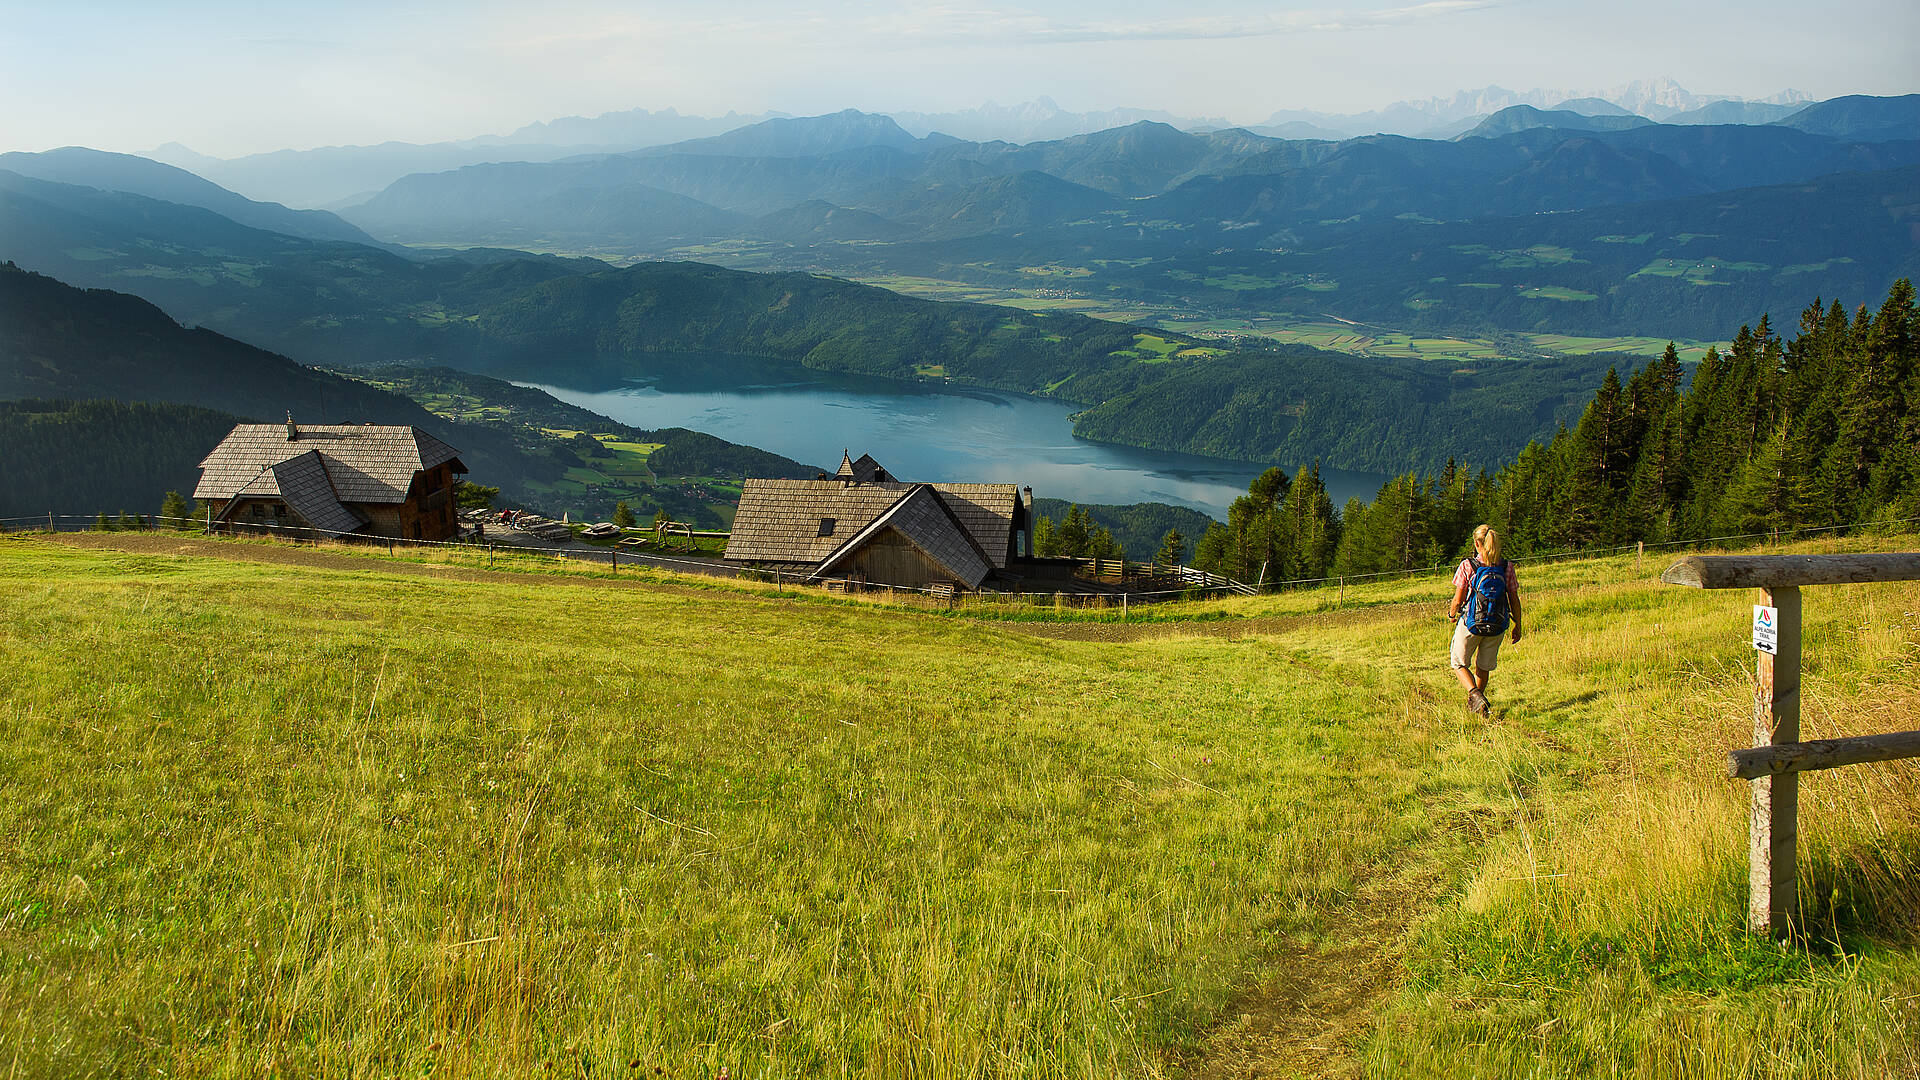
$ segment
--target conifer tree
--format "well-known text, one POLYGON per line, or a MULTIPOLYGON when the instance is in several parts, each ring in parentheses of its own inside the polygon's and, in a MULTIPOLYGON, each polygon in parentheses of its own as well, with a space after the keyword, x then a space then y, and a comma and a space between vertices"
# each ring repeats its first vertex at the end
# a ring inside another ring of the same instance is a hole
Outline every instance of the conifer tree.
POLYGON ((1087 512, 1076 504, 1070 505, 1064 523, 1055 531, 1055 542, 1060 555, 1075 558, 1087 558, 1091 536, 1091 523, 1087 512))
POLYGON ((1331 568, 1338 538, 1338 523, 1317 462, 1301 469, 1287 491, 1277 516, 1283 522, 1286 541, 1273 577, 1280 580, 1324 577, 1331 568))
POLYGON ((1155 555, 1153 561, 1163 565, 1174 566, 1183 564, 1185 560, 1186 546, 1186 538, 1176 529, 1170 529, 1163 537, 1158 550, 1155 555))
POLYGON ((165 494, 161 508, 159 524, 163 527, 175 529, 183 529, 192 525, 191 516, 192 510, 186 499, 176 490, 169 490, 165 494))
POLYGON ((1053 521, 1048 517, 1041 516, 1034 523, 1032 533, 1032 542, 1033 550, 1031 554, 1037 557, 1054 557, 1058 555, 1058 544, 1053 521))

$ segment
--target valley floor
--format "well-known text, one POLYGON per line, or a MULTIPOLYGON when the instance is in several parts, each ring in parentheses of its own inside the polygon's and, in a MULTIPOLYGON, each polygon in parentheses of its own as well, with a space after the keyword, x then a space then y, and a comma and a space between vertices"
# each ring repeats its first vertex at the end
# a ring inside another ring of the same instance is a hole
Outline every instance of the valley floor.
MULTIPOLYGON (((1920 1076, 1920 762, 1859 766, 1809 777, 1801 798, 1806 941, 1784 949, 1744 934, 1746 785, 1720 776, 1725 751, 1750 739, 1748 598, 1658 585, 1659 563, 1616 557, 1527 568, 1527 638, 1502 653, 1490 721, 1468 714, 1444 666, 1444 581, 1426 579, 1210 602, 1122 626, 1088 616, 1022 623, 668 575, 537 574, 256 543, 132 534, 0 539, 0 778, 0 1060, 12 1075, 844 1076, 1920 1076)), ((1920 713, 1920 583, 1808 590, 1806 737, 1911 729, 1920 713)), ((1884 551, 1913 545, 1899 536, 1825 544, 1884 551)))

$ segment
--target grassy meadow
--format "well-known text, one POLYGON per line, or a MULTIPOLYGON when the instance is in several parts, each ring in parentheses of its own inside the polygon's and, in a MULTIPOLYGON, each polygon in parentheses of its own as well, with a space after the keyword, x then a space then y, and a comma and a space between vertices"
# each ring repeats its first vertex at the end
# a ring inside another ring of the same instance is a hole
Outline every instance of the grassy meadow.
MULTIPOLYGON (((1079 612, 1036 623, 653 573, 492 573, 451 558, 327 557, 265 543, 115 535, 0 538, 0 937, 0 1064, 10 1076, 626 1076, 1201 1077, 1250 1075, 1920 1077, 1920 762, 1812 773, 1801 785, 1805 940, 1781 947, 1744 934, 1746 784, 1721 776, 1725 750, 1750 742, 1748 597, 1659 586, 1653 557, 1586 560, 1523 569, 1527 637, 1502 654, 1491 721, 1468 715, 1444 664, 1443 581, 1422 578, 1158 608, 1143 622, 1079 612)), ((1920 583, 1808 589, 1805 731, 1808 738, 1920 727, 1920 583)), ((1912 547, 1900 537, 1797 549, 1912 547)))

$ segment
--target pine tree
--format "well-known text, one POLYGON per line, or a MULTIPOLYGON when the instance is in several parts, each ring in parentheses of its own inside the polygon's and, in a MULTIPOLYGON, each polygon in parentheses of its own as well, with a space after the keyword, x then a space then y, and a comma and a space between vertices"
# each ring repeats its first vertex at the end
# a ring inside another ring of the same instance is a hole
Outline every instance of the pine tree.
POLYGON ((1033 555, 1037 557, 1056 557, 1058 553, 1058 542, 1053 521, 1049 518, 1042 516, 1033 523, 1032 537, 1033 555))
POLYGON ((1153 561, 1163 565, 1173 566, 1183 564, 1185 560, 1186 538, 1176 529, 1170 529, 1163 537, 1153 561))
POLYGON ((1060 555, 1075 558, 1087 558, 1091 536, 1091 523, 1087 512, 1076 504, 1070 506, 1064 522, 1055 532, 1055 541, 1060 555))
POLYGON ((1272 577, 1277 580, 1318 578, 1325 576, 1331 567, 1337 545, 1339 525, 1317 463, 1302 468, 1290 486, 1276 516, 1284 525, 1285 546, 1279 551, 1280 560, 1272 577))
POLYGON ((188 501, 176 490, 169 490, 165 494, 161 508, 159 524, 163 527, 179 530, 189 527, 192 523, 191 515, 192 511, 188 501))
POLYGON ((1222 523, 1213 520, 1195 547, 1192 566, 1214 573, 1226 573, 1228 556, 1231 546, 1231 535, 1222 523))
POLYGON ((611 523, 623 529, 632 528, 637 524, 637 518, 628 504, 624 501, 617 502, 611 517, 611 523))

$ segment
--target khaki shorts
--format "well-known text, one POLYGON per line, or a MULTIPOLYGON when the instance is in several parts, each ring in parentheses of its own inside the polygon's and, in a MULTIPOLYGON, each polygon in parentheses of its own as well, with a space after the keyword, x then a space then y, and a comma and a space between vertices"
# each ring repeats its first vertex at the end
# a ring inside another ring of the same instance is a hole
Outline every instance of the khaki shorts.
POLYGON ((1497 666, 1497 657, 1504 635, 1480 636, 1470 634, 1464 617, 1456 623, 1451 649, 1451 667, 1456 668, 1471 667, 1492 672, 1497 666))

